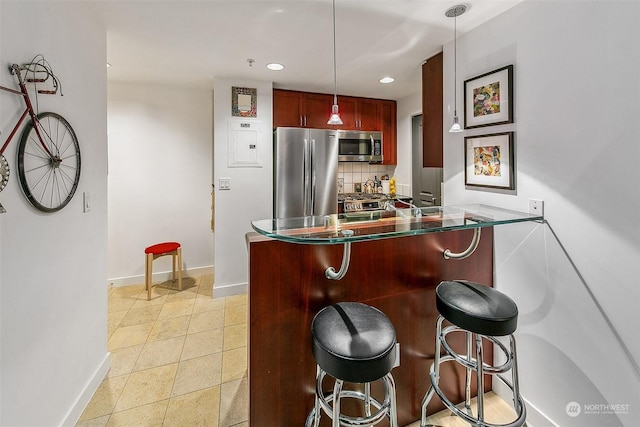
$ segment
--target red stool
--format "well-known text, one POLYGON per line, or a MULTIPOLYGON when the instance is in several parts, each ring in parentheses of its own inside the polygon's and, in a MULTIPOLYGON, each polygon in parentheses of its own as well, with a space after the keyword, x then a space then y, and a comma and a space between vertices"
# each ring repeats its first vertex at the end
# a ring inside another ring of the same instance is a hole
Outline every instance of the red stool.
POLYGON ((173 258, 172 279, 175 283, 176 277, 176 271, 177 269, 178 285, 179 290, 182 290, 182 266, 181 245, 176 242, 165 242, 150 246, 145 249, 146 259, 146 272, 145 283, 148 294, 148 300, 151 300, 152 275, 152 263, 156 258, 167 255, 172 255, 173 258))

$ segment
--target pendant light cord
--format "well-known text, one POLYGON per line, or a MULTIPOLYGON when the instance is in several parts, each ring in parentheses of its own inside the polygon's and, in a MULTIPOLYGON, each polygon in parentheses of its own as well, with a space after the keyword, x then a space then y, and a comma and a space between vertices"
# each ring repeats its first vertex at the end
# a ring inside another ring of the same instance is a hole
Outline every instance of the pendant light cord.
POLYGON ((336 73, 337 75, 336 66, 336 29, 335 6, 335 0, 333 0, 333 7, 332 11, 333 15, 333 54, 334 88, 334 105, 337 105, 337 80, 336 73))
POLYGON ((451 8, 446 11, 445 16, 454 18, 454 112, 453 123, 448 132, 461 132, 462 128, 459 123, 459 119, 457 113, 457 16, 463 14, 466 10, 466 6, 462 5, 458 5, 451 8))
POLYGON ((454 117, 457 116, 457 15, 457 11, 454 17, 454 117))

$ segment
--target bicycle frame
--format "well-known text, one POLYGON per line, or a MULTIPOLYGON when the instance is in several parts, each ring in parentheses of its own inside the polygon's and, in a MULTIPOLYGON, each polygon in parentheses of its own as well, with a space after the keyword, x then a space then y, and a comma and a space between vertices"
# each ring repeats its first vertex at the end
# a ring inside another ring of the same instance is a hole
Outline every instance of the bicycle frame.
MULTIPOLYGON (((17 132, 24 120, 29 115, 34 124, 37 122, 37 118, 21 73, 20 66, 13 64, 9 66, 10 73, 17 76, 18 82, 20 89, 19 91, 8 87, 0 86, 0 90, 6 91, 12 93, 23 96, 26 106, 18 121, 4 143, 0 151, 1 156, 17 132)), ((55 158, 44 142, 44 140, 40 132, 40 128, 37 126, 33 126, 44 150, 51 159, 55 158)))
MULTIPOLYGON (((11 64, 8 71, 18 79, 18 89, 0 86, 1 91, 22 96, 26 106, 18 118, 17 122, 0 148, 1 173, 0 178, 0 192, 7 185, 9 178, 9 165, 3 153, 21 128, 23 128, 16 152, 16 162, 20 187, 29 203, 38 210, 49 213, 55 212, 66 206, 74 195, 79 183, 81 162, 80 155, 80 148, 76 134, 67 120, 59 114, 52 112, 38 112, 38 94, 57 94, 59 89, 62 97, 61 84, 42 55, 36 55, 32 61, 23 65, 11 64), (26 87, 30 82, 34 84, 35 96, 32 100, 26 87), (37 83, 51 82, 52 87, 46 88, 38 87, 37 83), (30 122, 24 123, 27 117, 31 118, 30 122)), ((0 213, 6 212, 0 203, 0 213)))

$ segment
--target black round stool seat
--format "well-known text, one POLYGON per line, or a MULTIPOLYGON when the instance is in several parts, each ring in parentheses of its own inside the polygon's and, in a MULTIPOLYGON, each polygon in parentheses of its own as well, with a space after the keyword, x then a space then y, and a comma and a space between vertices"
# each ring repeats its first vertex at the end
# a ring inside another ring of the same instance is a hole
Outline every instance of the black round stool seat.
POLYGON ((342 302, 324 308, 314 317, 311 328, 312 344, 312 351, 317 364, 326 372, 335 378, 354 383, 361 383, 372 382, 381 378, 390 372, 394 366, 396 358, 395 350, 396 338, 395 329, 386 315, 376 308, 361 303, 351 302, 342 302))
POLYGON ((445 319, 461 328, 477 334, 492 336, 503 336, 511 334, 515 331, 517 326, 518 310, 517 306, 513 300, 495 289, 472 282, 462 281, 446 281, 440 283, 436 289, 436 306, 439 312, 445 319))

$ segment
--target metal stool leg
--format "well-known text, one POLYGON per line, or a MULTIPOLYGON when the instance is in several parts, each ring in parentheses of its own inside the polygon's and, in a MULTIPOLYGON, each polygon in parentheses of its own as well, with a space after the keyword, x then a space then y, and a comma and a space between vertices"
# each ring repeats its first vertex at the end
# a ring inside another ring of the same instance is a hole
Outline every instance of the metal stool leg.
POLYGON ((518 372, 517 365, 516 348, 516 344, 514 336, 510 334, 510 348, 512 359, 512 365, 511 372, 512 376, 513 394, 514 407, 516 411, 516 413, 520 413, 522 408, 521 407, 519 396, 520 396, 519 387, 518 372))
POLYGON ((397 408, 396 395, 395 382, 391 374, 388 374, 387 377, 390 383, 389 389, 388 394, 389 392, 390 404, 389 412, 390 422, 390 427, 398 427, 397 414, 397 408))
POLYGON ((333 395, 333 408, 332 423, 332 427, 340 427, 340 395, 342 391, 343 381, 336 379, 334 386, 333 395))
MULTIPOLYGON (((471 405, 471 385, 472 373, 473 369, 469 367, 466 368, 465 389, 465 403, 464 407, 468 414, 472 416, 471 405)), ((472 348, 472 343, 473 341, 472 336, 473 334, 469 332, 466 332, 466 347, 467 361, 471 364, 473 359, 472 348)))
MULTIPOLYGON (((320 419, 320 413, 321 409, 319 401, 319 396, 316 392, 314 407, 313 427, 318 427, 320 419)), ((317 387, 321 387, 321 373, 320 368, 321 367, 317 366, 317 387)))
POLYGON ((484 422, 484 382, 483 359, 482 336, 479 334, 475 334, 476 350, 477 381, 477 417, 479 421, 484 422))
POLYGON ((320 419, 320 414, 321 408, 319 398, 320 395, 319 390, 321 386, 321 379, 322 381, 321 372, 321 368, 316 364, 316 391, 314 401, 314 407, 309 414, 307 418, 305 423, 305 427, 318 427, 320 419))
POLYGON ((365 383, 364 386, 364 391, 365 397, 364 404, 365 416, 370 418, 371 414, 371 400, 370 383, 365 383))
POLYGON ((439 316, 436 325, 436 337, 434 357, 434 361, 429 371, 433 371, 430 375, 432 379, 432 383, 424 397, 422 402, 421 417, 421 427, 426 427, 427 407, 435 392, 434 384, 434 377, 436 385, 439 381, 439 371, 441 347, 441 335, 442 323, 445 317, 439 316))

